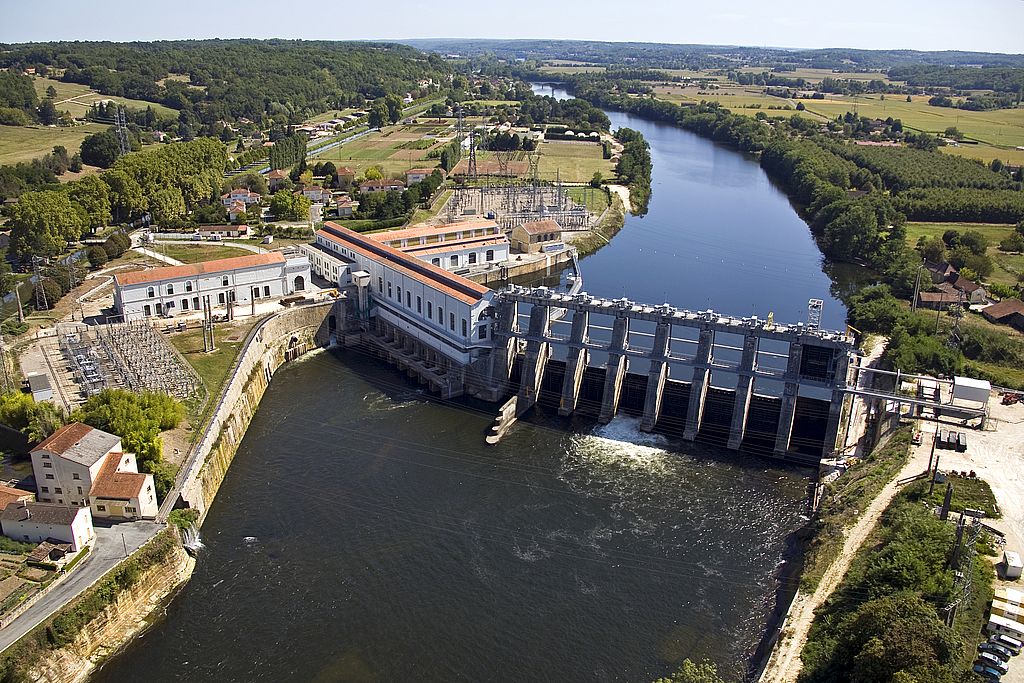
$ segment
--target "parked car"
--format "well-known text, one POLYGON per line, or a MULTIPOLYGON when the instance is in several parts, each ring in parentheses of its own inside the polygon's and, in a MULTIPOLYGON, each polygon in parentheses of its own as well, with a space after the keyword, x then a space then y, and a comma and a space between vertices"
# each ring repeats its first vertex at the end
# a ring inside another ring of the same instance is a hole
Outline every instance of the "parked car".
POLYGON ((1020 640, 1004 634, 995 634, 990 637, 987 642, 997 644, 1010 650, 1013 655, 1019 655, 1024 644, 1020 640))
POLYGON ((995 655, 1005 662, 1009 661, 1013 654, 1009 649, 1001 645, 994 643, 987 642, 979 645, 978 647, 978 651, 995 655))
POLYGON ((921 431, 916 431, 912 438, 912 443, 915 445, 920 445, 923 440, 923 436, 921 431))
POLYGON ((999 681, 1002 674, 998 671, 982 664, 975 663, 972 670, 983 677, 986 681, 999 681))
POLYGON ((1001 673, 999 674, 1005 674, 1008 670, 1007 664, 998 657, 992 654, 985 652, 983 652, 978 655, 976 662, 995 669, 1001 673))

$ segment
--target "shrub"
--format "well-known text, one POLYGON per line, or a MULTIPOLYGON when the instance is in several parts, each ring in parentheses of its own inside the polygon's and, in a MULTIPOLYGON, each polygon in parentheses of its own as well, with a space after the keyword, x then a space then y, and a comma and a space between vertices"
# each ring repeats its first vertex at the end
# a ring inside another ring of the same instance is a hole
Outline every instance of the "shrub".
POLYGON ((93 245, 87 251, 87 255, 90 265, 94 269, 99 269, 107 263, 109 259, 108 255, 103 247, 93 245))

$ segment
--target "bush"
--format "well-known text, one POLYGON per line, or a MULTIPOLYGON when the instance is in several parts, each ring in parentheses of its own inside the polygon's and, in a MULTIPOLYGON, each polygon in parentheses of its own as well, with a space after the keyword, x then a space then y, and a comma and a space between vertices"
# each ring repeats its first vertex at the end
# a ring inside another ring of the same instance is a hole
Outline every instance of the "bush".
POLYGON ((94 245, 87 250, 87 255, 91 268, 98 269, 104 266, 108 262, 109 258, 105 250, 102 246, 94 245))
POLYGON ((187 529, 198 521, 199 511, 192 508, 183 508, 173 510, 168 516, 168 522, 183 530, 187 529))

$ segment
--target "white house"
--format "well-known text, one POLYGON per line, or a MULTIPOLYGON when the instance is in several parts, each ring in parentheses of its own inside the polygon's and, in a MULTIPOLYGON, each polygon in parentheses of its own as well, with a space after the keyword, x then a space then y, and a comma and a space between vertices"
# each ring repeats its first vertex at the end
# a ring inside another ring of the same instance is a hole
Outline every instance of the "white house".
POLYGON ((220 196, 221 202, 226 207, 230 207, 235 201, 240 201, 247 207, 252 204, 260 203, 261 198, 260 194, 249 190, 246 188, 236 188, 220 196))
POLYGON ((365 314, 379 317, 447 357, 462 364, 470 363, 489 348, 492 290, 453 273, 448 272, 392 247, 333 223, 326 222, 316 235, 316 243, 331 253, 351 271, 365 271, 370 275, 369 296, 371 307, 365 314))
POLYGON ((108 455, 122 452, 121 440, 116 436, 80 423, 72 423, 62 427, 31 450, 32 466, 37 488, 38 501, 88 508, 90 491, 108 455))
POLYGON ((414 168, 406 171, 406 182, 409 186, 420 182, 433 174, 435 170, 439 171, 443 176, 443 171, 439 167, 434 168, 414 168))
POLYGON ((78 508, 48 503, 15 502, 9 504, 0 514, 0 524, 4 536, 18 541, 40 543, 51 539, 69 544, 72 552, 77 552, 94 541, 95 533, 89 507, 78 508))
POLYGON ((286 255, 279 251, 177 266, 162 267, 116 274, 114 298, 115 307, 125 321, 156 316, 165 316, 202 310, 202 300, 208 297, 211 307, 226 308, 229 302, 238 305, 248 305, 252 302, 289 296, 306 290, 310 275, 310 264, 308 258, 300 253, 286 255))
POLYGON ((365 180, 359 187, 360 192, 364 193, 368 193, 386 191, 401 191, 405 189, 405 183, 401 180, 379 179, 375 180, 365 180))
POLYGON ((122 452, 121 440, 116 436, 81 423, 72 423, 60 428, 31 451, 32 466, 37 484, 38 501, 76 507, 90 507, 94 517, 108 517, 128 519, 155 518, 158 510, 153 478, 152 474, 138 472, 135 454, 122 452))

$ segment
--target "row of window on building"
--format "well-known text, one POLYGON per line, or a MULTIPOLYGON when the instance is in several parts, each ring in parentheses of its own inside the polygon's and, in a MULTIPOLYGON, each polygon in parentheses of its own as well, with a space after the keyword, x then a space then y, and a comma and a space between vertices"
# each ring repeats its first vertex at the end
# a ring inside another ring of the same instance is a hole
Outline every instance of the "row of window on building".
MULTIPOLYGON (((469 252, 467 259, 467 265, 476 265, 478 262, 478 254, 475 252, 469 252)), ((459 255, 455 254, 449 257, 449 267, 458 267, 460 264, 460 259, 459 255)), ((494 250, 490 249, 485 252, 485 262, 493 262, 495 259, 495 254, 494 250)), ((431 258, 431 264, 435 266, 442 267, 441 260, 440 258, 431 258)))
MULTIPOLYGON (((171 296, 175 294, 174 283, 168 283, 165 288, 165 295, 171 296)), ((152 286, 147 289, 147 298, 155 298, 157 295, 157 288, 152 286)), ((186 281, 184 287, 185 292, 193 292, 193 283, 190 281, 186 281)), ((229 286, 229 276, 223 276, 221 282, 221 286, 225 287, 229 286)))
MULTIPOLYGON (((437 314, 436 321, 441 327, 445 326, 444 308, 440 306, 435 307, 431 301, 426 301, 426 316, 423 312, 423 301, 421 296, 417 295, 415 309, 417 314, 433 322, 434 318, 434 309, 436 308, 437 314)), ((396 300, 401 306, 403 303, 402 288, 398 285, 395 289, 390 281, 386 283, 386 295, 389 299, 396 300)), ((450 331, 455 332, 457 321, 456 316, 453 312, 449 312, 448 325, 450 331)), ((469 337, 468 320, 461 318, 461 336, 469 337)), ((406 289, 404 304, 406 308, 412 310, 412 293, 406 289)), ((385 284, 382 277, 378 277, 378 292, 383 296, 385 292, 385 284)), ((481 326, 478 330, 478 339, 486 339, 486 326, 481 326)))

